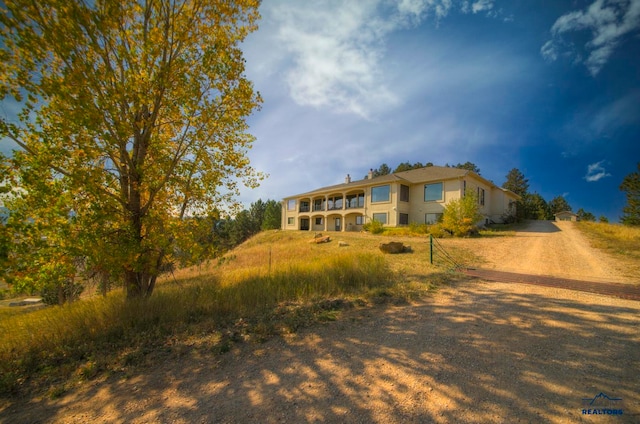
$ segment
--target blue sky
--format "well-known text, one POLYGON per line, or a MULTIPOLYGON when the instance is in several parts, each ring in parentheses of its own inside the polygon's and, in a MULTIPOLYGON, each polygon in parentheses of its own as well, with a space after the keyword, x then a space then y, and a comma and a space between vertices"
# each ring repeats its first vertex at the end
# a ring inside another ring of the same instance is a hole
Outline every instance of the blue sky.
POLYGON ((260 28, 244 42, 247 72, 264 99, 263 109, 248 120, 257 139, 250 156, 255 167, 271 175, 257 190, 243 192, 242 200, 248 204, 257 199, 275 199, 342 182, 347 174, 359 179, 384 162, 393 168, 400 162, 432 162, 437 165, 473 162, 481 169, 481 175, 501 186, 510 168, 519 168, 529 180, 531 192, 538 192, 547 200, 563 194, 575 211, 580 208, 616 221, 626 200, 618 188, 625 175, 635 171, 640 158, 640 0, 579 1, 487 0, 320 1, 264 0, 260 28))
MULTIPOLYGON (((432 162, 437 165, 474 162, 483 176, 501 186, 509 169, 519 168, 529 180, 531 192, 538 192, 548 201, 563 194, 575 211, 580 208, 616 221, 626 200, 618 188, 625 175, 635 171, 640 155, 640 0, 467 0, 371 0, 353 1, 313 0, 263 0, 260 28, 243 43, 248 75, 264 98, 263 108, 249 118, 250 132, 258 138, 249 154, 255 168, 270 175, 257 190, 243 189, 241 199, 247 206, 256 199, 276 199, 344 181, 347 173, 357 180, 384 162, 393 168, 400 162, 432 162)), ((5 116, 13 116, 12 104, 4 102, 0 110, 5 116)), ((0 151, 7 154, 12 146, 5 140, 0 140, 0 151)))

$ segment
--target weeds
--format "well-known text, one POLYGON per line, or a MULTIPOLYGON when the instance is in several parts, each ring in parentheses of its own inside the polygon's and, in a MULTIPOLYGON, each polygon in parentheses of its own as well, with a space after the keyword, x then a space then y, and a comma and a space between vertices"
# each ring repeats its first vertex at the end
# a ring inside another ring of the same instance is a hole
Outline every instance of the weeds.
POLYGON ((616 224, 588 222, 578 222, 577 227, 589 238, 590 242, 594 247, 602 249, 628 264, 627 274, 635 276, 640 275, 640 228, 616 224))
POLYGON ((348 248, 340 248, 337 243, 309 244, 310 235, 299 233, 265 232, 235 249, 226 259, 190 269, 177 270, 174 277, 161 280, 152 298, 127 301, 122 293, 115 292, 106 297, 97 297, 0 319, 0 395, 18 394, 29 390, 47 388, 52 396, 61 392, 67 381, 91 379, 105 373, 120 373, 127 376, 135 367, 146 366, 157 355, 182 354, 190 349, 201 348, 214 353, 222 353, 231 349, 234 343, 244 340, 264 341, 274 334, 288 333, 315 322, 334 321, 343 310, 369 303, 406 302, 432 291, 438 281, 429 277, 439 270, 425 263, 425 244, 413 245, 415 253, 396 258, 386 258, 376 249, 380 239, 367 234, 339 235, 348 239, 348 248), (402 269, 411 270, 411 278, 403 277, 402 269))

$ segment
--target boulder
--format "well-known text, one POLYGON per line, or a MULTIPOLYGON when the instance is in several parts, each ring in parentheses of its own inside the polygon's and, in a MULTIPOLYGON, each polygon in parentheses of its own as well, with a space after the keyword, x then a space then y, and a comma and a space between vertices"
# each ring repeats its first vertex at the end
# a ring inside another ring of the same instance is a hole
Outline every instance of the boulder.
MULTIPOLYGON (((380 244, 379 247, 382 252, 392 254, 396 254, 405 252, 407 247, 402 244, 404 243, 400 242, 390 242, 388 243, 380 244)), ((410 252, 410 247, 409 250, 410 252)))

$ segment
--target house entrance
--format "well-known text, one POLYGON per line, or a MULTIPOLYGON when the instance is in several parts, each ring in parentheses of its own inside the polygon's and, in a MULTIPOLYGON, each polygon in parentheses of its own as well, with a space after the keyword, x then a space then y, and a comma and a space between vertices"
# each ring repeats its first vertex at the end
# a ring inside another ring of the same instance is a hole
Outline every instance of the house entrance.
POLYGON ((341 218, 335 218, 335 231, 341 231, 341 218))

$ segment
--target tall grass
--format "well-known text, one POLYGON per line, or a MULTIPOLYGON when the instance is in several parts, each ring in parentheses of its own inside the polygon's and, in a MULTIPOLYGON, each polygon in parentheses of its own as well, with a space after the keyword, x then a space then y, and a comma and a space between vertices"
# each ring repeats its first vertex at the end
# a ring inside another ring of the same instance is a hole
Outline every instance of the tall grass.
POLYGON ((94 298, 59 307, 53 307, 4 319, 0 323, 0 393, 9 394, 20 390, 21 386, 30 379, 41 380, 64 379, 76 373, 87 373, 86 362, 92 363, 91 373, 115 368, 121 363, 133 360, 126 352, 138 351, 163 345, 168 337, 188 333, 191 325, 203 325, 211 331, 220 330, 241 318, 251 318, 268 312, 284 302, 310 302, 325 298, 365 295, 373 289, 392 285, 393 274, 382 256, 370 253, 352 252, 315 256, 312 260, 283 262, 269 269, 264 266, 265 243, 258 245, 248 244, 237 252, 239 258, 216 268, 224 279, 210 272, 161 284, 151 298, 137 301, 126 301, 121 293, 114 293, 105 298, 94 298), (253 266, 239 266, 233 262, 244 262, 247 258, 246 252, 262 253, 253 259, 253 266), (254 251, 261 246, 263 251, 254 251))
POLYGON ((593 244, 598 247, 607 249, 613 252, 640 258, 640 228, 615 224, 588 222, 577 222, 578 228, 589 236, 593 244))
POLYGON ((591 244, 595 247, 602 249, 611 254, 628 263, 628 273, 636 277, 640 274, 640 228, 616 224, 588 222, 578 222, 577 226, 589 239, 591 244))

